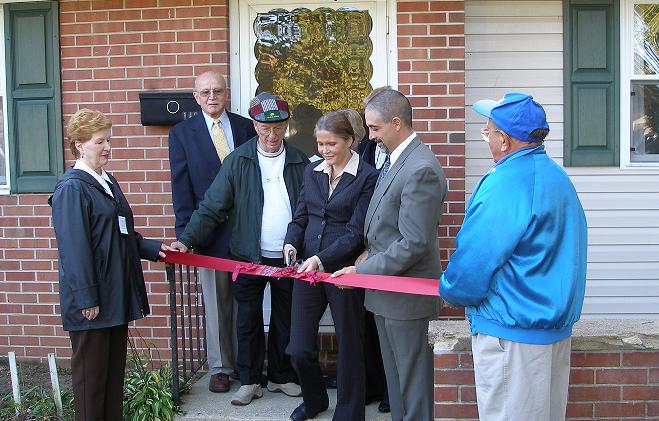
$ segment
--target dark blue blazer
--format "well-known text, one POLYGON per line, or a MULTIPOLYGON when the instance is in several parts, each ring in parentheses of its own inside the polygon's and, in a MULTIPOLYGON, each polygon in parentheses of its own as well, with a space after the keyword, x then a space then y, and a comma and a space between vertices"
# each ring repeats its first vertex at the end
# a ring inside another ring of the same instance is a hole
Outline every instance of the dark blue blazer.
POLYGON ((364 249, 364 224, 366 212, 379 174, 372 166, 360 159, 356 176, 344 172, 332 196, 328 198, 329 190, 328 175, 321 171, 313 171, 320 162, 313 162, 305 168, 304 183, 292 221, 288 226, 285 244, 292 244, 298 251, 298 257, 305 259, 314 255, 318 256, 323 264, 325 271, 332 272, 347 266, 353 265, 355 260, 364 249))
MULTIPOLYGON (((193 212, 197 209, 207 190, 220 170, 221 164, 208 130, 202 112, 197 115, 177 124, 169 131, 169 155, 171 175, 173 205, 175 216, 175 228, 177 239, 182 234, 193 212)), ((227 111, 233 136, 234 148, 238 147, 256 135, 252 121, 241 116, 227 111)), ((196 250, 202 254, 218 257, 227 257, 231 230, 228 224, 222 224, 217 231, 212 242, 196 250)))

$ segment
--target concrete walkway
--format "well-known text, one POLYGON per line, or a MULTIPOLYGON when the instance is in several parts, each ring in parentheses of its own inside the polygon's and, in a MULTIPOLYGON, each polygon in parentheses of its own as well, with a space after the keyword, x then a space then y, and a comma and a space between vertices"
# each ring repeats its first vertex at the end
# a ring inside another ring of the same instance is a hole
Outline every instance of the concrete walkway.
MULTIPOLYGON (((217 394, 208 391, 208 376, 206 375, 194 384, 189 393, 182 396, 183 401, 181 407, 185 414, 177 416, 175 420, 213 420, 236 421, 284 421, 289 420, 290 413, 302 402, 302 398, 292 398, 280 393, 272 393, 264 389, 263 397, 255 400, 249 405, 242 407, 230 405, 230 400, 233 394, 239 388, 238 382, 232 381, 230 392, 217 394)), ((382 414, 377 411, 378 402, 366 406, 366 421, 391 421, 389 414, 382 414)), ((330 405, 328 410, 318 415, 314 420, 325 421, 331 420, 333 415, 333 409, 336 403, 336 389, 329 389, 330 405)))

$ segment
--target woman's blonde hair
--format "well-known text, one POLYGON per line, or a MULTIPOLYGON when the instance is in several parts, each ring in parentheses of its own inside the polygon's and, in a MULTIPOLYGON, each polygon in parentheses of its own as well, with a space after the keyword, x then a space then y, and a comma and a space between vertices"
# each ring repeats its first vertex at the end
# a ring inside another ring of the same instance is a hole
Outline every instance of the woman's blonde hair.
POLYGON ((69 140, 69 147, 75 158, 79 158, 80 154, 76 147, 76 143, 84 143, 90 140, 95 132, 112 128, 112 122, 106 115, 99 111, 87 109, 79 109, 70 119, 67 126, 67 137, 69 140))

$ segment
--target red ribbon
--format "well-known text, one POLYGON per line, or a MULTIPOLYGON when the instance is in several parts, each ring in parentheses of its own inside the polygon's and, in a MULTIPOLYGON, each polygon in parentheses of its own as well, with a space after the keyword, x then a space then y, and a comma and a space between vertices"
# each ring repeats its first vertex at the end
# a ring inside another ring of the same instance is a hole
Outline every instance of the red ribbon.
POLYGON ((329 273, 315 271, 298 273, 295 268, 291 267, 282 268, 213 257, 194 254, 166 251, 166 256, 162 261, 169 263, 200 267, 216 270, 231 272, 234 283, 239 274, 245 274, 279 278, 280 277, 288 277, 303 280, 313 285, 319 282, 324 282, 340 286, 344 286, 371 289, 392 292, 432 296, 438 296, 438 279, 419 278, 395 276, 356 274, 347 274, 331 278, 329 273))

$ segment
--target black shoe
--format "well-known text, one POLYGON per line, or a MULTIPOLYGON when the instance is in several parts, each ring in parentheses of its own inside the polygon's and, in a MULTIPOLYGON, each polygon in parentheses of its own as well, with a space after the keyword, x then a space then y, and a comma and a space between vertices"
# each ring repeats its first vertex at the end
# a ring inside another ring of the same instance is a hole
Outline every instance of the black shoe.
POLYGON ((383 413, 389 413, 390 411, 390 406, 388 401, 381 401, 379 405, 378 406, 378 412, 383 413))
POLYGON ((290 419, 294 421, 302 421, 314 418, 319 413, 324 411, 328 408, 328 404, 324 406, 321 410, 313 414, 307 414, 304 403, 302 403, 290 414, 290 419))

